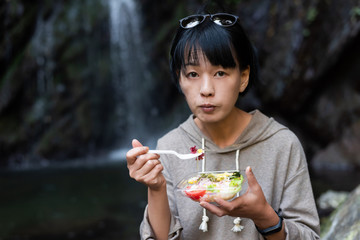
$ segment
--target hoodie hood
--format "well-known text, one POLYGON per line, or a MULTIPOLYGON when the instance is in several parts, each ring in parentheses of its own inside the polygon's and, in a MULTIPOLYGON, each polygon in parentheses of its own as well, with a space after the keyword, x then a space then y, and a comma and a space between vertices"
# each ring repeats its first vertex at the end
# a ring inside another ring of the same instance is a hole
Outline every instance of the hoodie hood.
POLYGON ((181 124, 180 127, 189 137, 195 141, 200 141, 204 138, 206 143, 205 146, 207 152, 225 153, 243 149, 257 143, 265 140, 272 136, 278 132, 287 128, 276 121, 272 118, 266 116, 258 110, 255 110, 249 113, 253 115, 251 121, 238 138, 235 143, 225 148, 219 148, 213 141, 203 134, 195 123, 193 113, 188 119, 188 120, 181 124))

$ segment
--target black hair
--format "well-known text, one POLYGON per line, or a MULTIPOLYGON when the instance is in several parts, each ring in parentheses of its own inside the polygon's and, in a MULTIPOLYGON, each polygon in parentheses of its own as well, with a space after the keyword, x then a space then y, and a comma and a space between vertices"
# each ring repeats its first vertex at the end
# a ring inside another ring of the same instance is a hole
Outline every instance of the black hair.
POLYGON ((197 55, 200 49, 212 65, 220 65, 225 68, 232 68, 236 67, 235 57, 238 61, 240 70, 245 70, 249 65, 250 69, 249 84, 245 91, 240 95, 244 95, 250 87, 258 81, 258 64, 256 51, 238 20, 236 24, 230 27, 223 27, 216 24, 207 18, 204 22, 192 28, 184 29, 179 26, 172 42, 170 53, 170 70, 175 84, 181 92, 179 84, 180 71, 184 69, 186 62, 191 61, 196 61, 199 59, 197 55))

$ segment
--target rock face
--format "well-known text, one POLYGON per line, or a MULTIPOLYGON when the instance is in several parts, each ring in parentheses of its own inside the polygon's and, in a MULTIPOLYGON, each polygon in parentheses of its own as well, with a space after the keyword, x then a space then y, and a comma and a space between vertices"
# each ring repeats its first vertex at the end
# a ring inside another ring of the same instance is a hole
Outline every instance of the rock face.
POLYGON ((346 200, 349 194, 346 192, 338 192, 331 190, 329 190, 321 195, 317 201, 318 207, 325 210, 327 209, 331 209, 333 210, 335 209, 342 203, 346 200))
POLYGON ((38 161, 44 159, 63 159, 85 155, 92 152, 97 147, 111 143, 114 138, 111 118, 107 113, 114 110, 112 87, 109 74, 108 60, 100 54, 108 50, 108 39, 101 37, 108 33, 107 12, 100 2, 70 4, 57 1, 45 4, 38 2, 29 3, 25 1, 2 1, 0 5, 4 26, 1 30, 1 51, 0 59, 2 67, 0 73, 0 165, 19 164, 25 161, 38 161))
MULTIPOLYGON (((25 161, 60 160, 79 157, 107 150, 119 142, 130 143, 127 132, 136 125, 145 125, 137 137, 141 139, 145 135, 157 137, 186 118, 188 111, 181 96, 171 83, 167 59, 169 46, 179 19, 196 11, 200 1, 169 1, 159 5, 150 0, 138 1, 120 1, 136 5, 141 18, 139 24, 145 48, 142 54, 148 58, 143 64, 149 68, 138 85, 129 80, 124 69, 113 70, 114 66, 120 65, 123 60, 114 63, 110 25, 110 1, 94 1, 84 3, 79 1, 54 1, 44 4, 39 1, 29 3, 23 0, 0 2, 1 19, 5 24, 0 30, 0 62, 2 67, 0 73, 0 165, 5 166, 25 161)), ((357 0, 330 1, 286 1, 257 0, 253 1, 225 1, 232 12, 239 15, 242 23, 258 50, 260 62, 261 82, 244 98, 240 100, 240 106, 247 110, 258 108, 291 128, 299 137, 303 144, 309 160, 315 169, 322 169, 326 167, 352 169, 360 166, 360 126, 360 84, 358 80, 360 59, 360 8, 357 0)), ((135 73, 140 71, 138 62, 128 69, 135 73)), ((132 28, 127 29, 129 33, 134 32, 132 28)), ((119 55, 125 51, 120 47, 119 55)))
POLYGON ((322 225, 322 240, 356 240, 360 239, 360 184, 348 197, 346 201, 336 209, 336 210, 330 217, 328 225, 322 225))

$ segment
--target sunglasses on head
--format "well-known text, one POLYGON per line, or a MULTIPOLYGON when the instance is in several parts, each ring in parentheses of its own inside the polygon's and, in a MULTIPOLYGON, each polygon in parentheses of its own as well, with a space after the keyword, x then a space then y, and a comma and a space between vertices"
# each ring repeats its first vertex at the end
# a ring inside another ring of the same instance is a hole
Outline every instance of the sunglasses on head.
POLYGON ((184 18, 179 21, 182 28, 187 29, 192 28, 204 22, 207 17, 209 17, 212 22, 223 27, 230 27, 234 25, 237 21, 239 17, 231 14, 223 13, 217 13, 215 14, 202 14, 192 15, 184 18))

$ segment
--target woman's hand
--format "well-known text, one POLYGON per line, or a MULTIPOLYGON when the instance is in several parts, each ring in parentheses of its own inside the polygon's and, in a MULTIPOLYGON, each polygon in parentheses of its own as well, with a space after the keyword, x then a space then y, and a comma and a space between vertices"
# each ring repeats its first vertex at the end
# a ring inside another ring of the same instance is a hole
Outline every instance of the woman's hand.
POLYGON ((126 155, 127 162, 127 166, 129 170, 130 177, 141 183, 142 183, 149 187, 150 189, 155 191, 166 185, 166 181, 162 173, 163 167, 160 162, 158 154, 148 153, 149 148, 142 145, 138 140, 134 139, 132 143, 133 148, 128 151, 126 155))
POLYGON ((247 218, 252 219, 257 226, 261 228, 266 228, 270 226, 276 225, 278 221, 278 217, 273 209, 267 202, 265 198, 264 194, 253 173, 250 167, 247 167, 246 172, 248 183, 248 187, 247 192, 243 195, 229 202, 222 199, 215 199, 216 203, 220 206, 216 206, 210 203, 206 202, 201 202, 200 205, 219 217, 226 215, 237 217, 243 217, 247 218))

